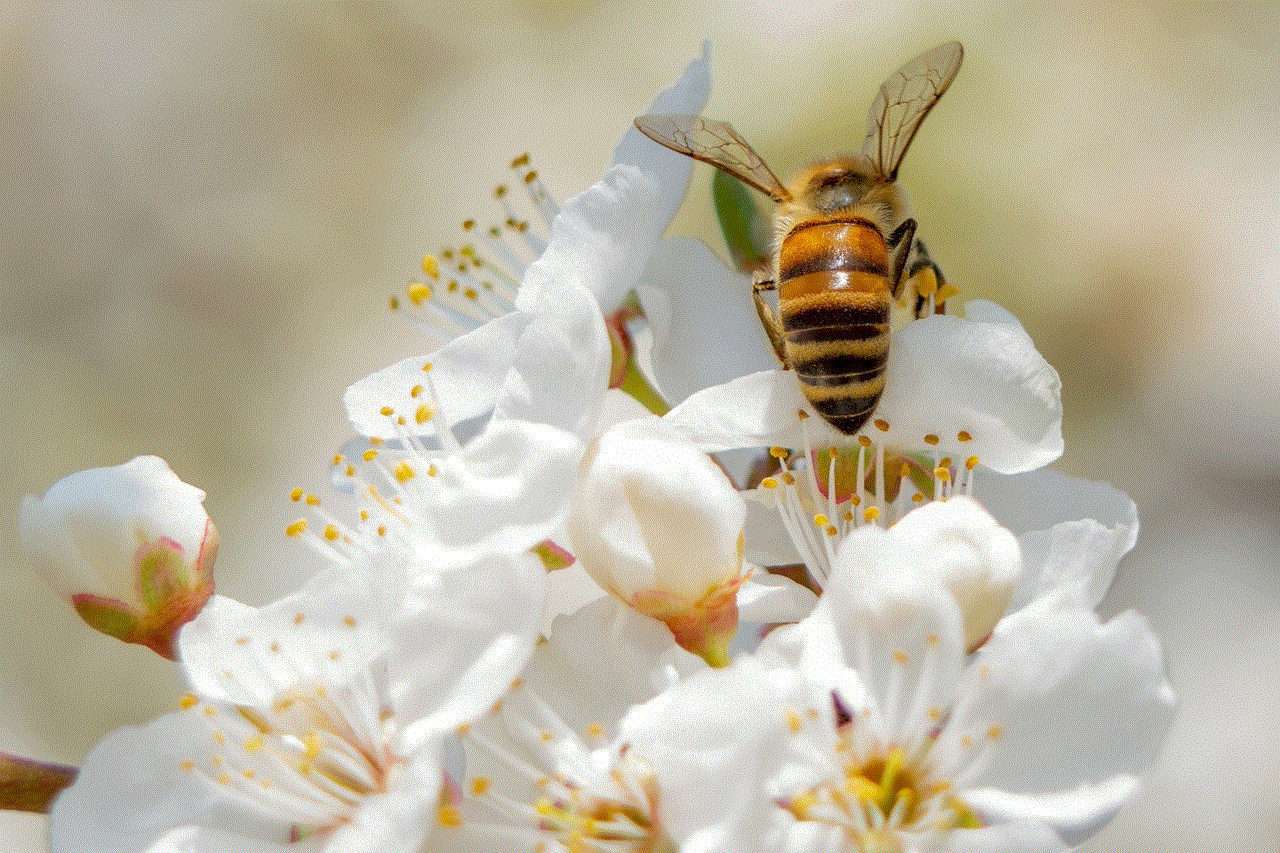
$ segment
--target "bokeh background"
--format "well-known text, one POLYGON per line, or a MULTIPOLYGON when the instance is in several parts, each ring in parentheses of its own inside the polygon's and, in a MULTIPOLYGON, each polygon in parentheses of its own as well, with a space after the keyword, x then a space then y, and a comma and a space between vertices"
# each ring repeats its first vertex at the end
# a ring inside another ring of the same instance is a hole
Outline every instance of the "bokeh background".
MULTIPOLYGON (((1143 611, 1162 638, 1182 706, 1162 759, 1133 803, 1087 850, 1274 852, 1280 837, 1280 303, 1280 6, 858 4, 790 2, 775 4, 506 3, 427 5, 6 5, 0 8, 0 635, 0 750, 76 764, 106 731, 172 710, 183 688, 172 667, 148 652, 94 635, 23 563, 17 539, 17 504, 67 473, 154 452, 209 494, 206 504, 222 531, 219 591, 259 605, 293 589, 309 568, 284 535, 292 486, 324 487, 329 457, 347 435, 340 397, 347 383, 423 347, 423 338, 386 308, 426 252, 458 240, 463 218, 497 219, 490 193, 512 156, 529 151, 550 189, 564 199, 597 179, 627 124, 711 39, 715 82, 708 114, 732 121, 782 174, 816 154, 860 145, 864 115, 878 85, 898 64, 943 40, 960 38, 968 52, 958 80, 916 139, 901 175, 935 256, 968 297, 992 298, 1016 312, 1064 381, 1066 453, 1057 468, 1119 485, 1138 501, 1144 530, 1103 607, 1143 611)), ((718 241, 708 202, 709 168, 701 168, 674 231, 718 241)), ((43 817, 0 814, 0 850, 44 851, 43 817)))

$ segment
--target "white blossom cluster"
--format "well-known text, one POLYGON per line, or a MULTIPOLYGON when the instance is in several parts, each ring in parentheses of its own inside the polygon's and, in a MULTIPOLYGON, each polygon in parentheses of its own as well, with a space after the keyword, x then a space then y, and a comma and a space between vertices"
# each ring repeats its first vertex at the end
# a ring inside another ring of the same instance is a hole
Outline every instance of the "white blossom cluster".
MULTIPOLYGON (((180 631, 174 652, 191 690, 173 714, 107 735, 51 810, 53 853, 450 852, 690 853, 1069 850, 1116 814, 1158 752, 1174 710, 1157 639, 1132 612, 1103 623, 1094 611, 1138 532, 1133 502, 1110 486, 1071 479, 1043 468, 1062 452, 1059 380, 1015 319, 990 303, 908 322, 894 333, 885 393, 863 437, 841 437, 807 406, 793 374, 777 369, 747 298, 749 283, 696 241, 662 236, 689 184, 692 163, 629 131, 604 178, 561 208, 527 180, 546 233, 518 219, 467 250, 428 260, 404 307, 441 335, 443 347, 388 367, 351 386, 344 401, 358 436, 335 463, 335 481, 359 507, 343 520, 300 491, 307 516, 288 530, 315 553, 317 573, 304 589, 261 609, 214 595, 180 631), (790 565, 803 583, 764 568, 790 565)), ((95 553, 124 553, 128 566, 93 603, 138 599, 136 624, 166 604, 165 590, 139 591, 138 543, 163 538, 177 554, 199 553, 206 521, 197 496, 161 536, 127 524, 130 490, 114 488, 116 533, 67 534, 85 525, 64 505, 111 488, 100 472, 23 506, 24 543, 51 575, 72 563, 82 591, 95 553)), ((706 55, 652 105, 652 112, 700 113, 710 89, 706 55)), ((144 460, 142 478, 174 476, 159 460, 144 460)))

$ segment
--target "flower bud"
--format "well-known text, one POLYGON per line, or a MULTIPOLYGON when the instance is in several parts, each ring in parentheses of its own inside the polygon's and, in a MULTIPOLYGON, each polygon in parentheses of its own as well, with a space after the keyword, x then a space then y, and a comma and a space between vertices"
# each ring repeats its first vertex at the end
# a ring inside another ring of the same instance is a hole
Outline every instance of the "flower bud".
POLYGON ((742 545, 746 506, 725 474, 686 438, 660 418, 644 418, 616 424, 589 447, 567 525, 574 552, 584 569, 604 588, 643 613, 667 623, 681 646, 716 665, 727 662, 727 645, 737 628, 737 590, 743 580, 742 545))
POLYGON ((1021 550, 1015 537, 974 501, 965 497, 956 497, 945 501, 932 502, 907 514, 890 529, 890 535, 911 545, 916 570, 933 573, 954 598, 963 615, 965 648, 971 651, 983 644, 1004 614, 1022 572, 1021 550))
POLYGON ((56 591, 68 598, 84 621, 94 628, 126 642, 139 643, 167 657, 175 658, 178 629, 199 612, 214 590, 212 571, 218 544, 217 532, 203 507, 204 491, 180 481, 163 459, 145 455, 119 466, 86 470, 61 479, 41 498, 25 496, 20 511, 21 540, 28 558, 56 591))

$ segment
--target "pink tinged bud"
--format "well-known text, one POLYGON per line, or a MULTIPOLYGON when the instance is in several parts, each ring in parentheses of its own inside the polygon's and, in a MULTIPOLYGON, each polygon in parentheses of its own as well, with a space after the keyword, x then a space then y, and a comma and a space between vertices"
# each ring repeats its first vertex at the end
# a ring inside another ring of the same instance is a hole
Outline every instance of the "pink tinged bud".
POLYGON ((212 570, 218 543, 217 531, 203 507, 204 491, 181 481, 161 458, 146 455, 119 466, 82 471, 57 482, 42 499, 29 495, 23 500, 20 516, 21 539, 28 558, 54 589, 69 600, 83 620, 96 629, 124 641, 144 645, 166 657, 175 658, 178 629, 199 612, 214 590, 212 570))
POLYGON ((604 588, 643 613, 666 623, 682 647, 716 665, 727 663, 727 646, 737 627, 736 593, 743 580, 742 541, 746 506, 724 473, 703 453, 664 420, 649 418, 622 422, 609 430, 588 448, 567 526, 573 550, 585 570, 604 588))

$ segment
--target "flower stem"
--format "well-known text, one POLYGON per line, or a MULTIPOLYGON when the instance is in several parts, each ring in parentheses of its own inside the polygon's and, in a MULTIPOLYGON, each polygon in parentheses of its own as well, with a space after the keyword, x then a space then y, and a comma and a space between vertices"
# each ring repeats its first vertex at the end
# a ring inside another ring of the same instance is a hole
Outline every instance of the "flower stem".
POLYGON ((75 767, 32 760, 13 756, 0 751, 0 809, 44 813, 48 813, 57 794, 73 783, 79 771, 75 767))

